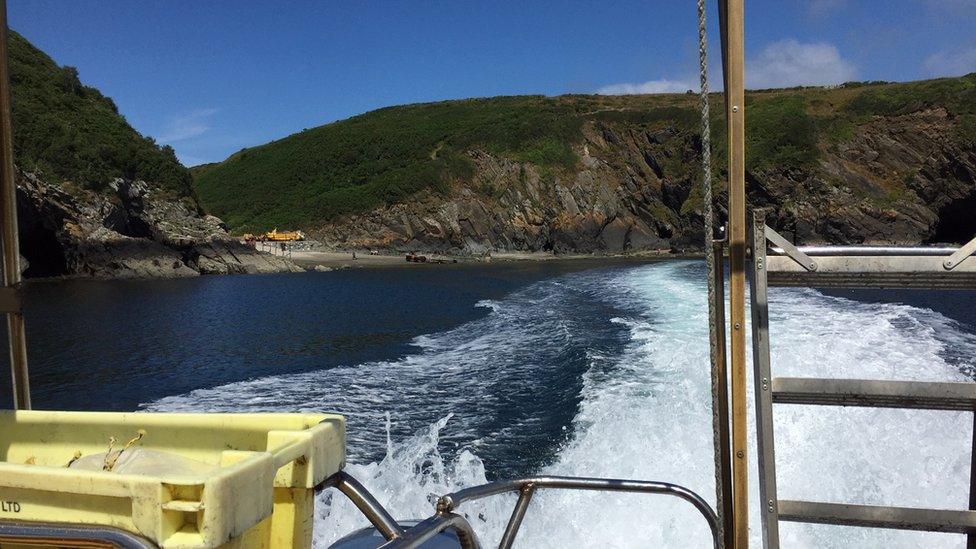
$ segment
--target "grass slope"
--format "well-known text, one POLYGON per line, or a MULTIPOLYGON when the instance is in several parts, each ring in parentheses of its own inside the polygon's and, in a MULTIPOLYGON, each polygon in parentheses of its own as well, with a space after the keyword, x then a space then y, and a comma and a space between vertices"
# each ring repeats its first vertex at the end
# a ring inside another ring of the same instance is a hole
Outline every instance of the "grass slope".
POLYGON ((141 179, 157 183, 178 196, 192 195, 192 179, 187 169, 181 166, 170 146, 159 147, 151 138, 144 137, 134 130, 119 113, 114 102, 94 88, 82 85, 75 68, 68 66, 60 67, 49 57, 14 31, 9 33, 9 57, 12 97, 12 118, 15 163, 23 169, 38 172, 49 178, 67 181, 88 189, 103 190, 113 178, 141 179))
MULTIPOLYGON (((581 140, 581 127, 589 120, 642 129, 669 126, 697 133, 697 99, 693 94, 609 97, 601 96, 525 96, 453 101, 386 108, 302 132, 261 146, 242 150, 222 162, 194 170, 194 185, 203 204, 238 230, 309 227, 347 213, 363 212, 381 205, 407 200, 412 194, 425 189, 444 191, 452 180, 466 180, 473 168, 465 152, 476 149, 535 164, 545 171, 572 170, 578 161, 572 147, 581 140)), ((748 96, 748 169, 753 170, 778 169, 815 170, 822 148, 851 137, 854 127, 875 115, 893 115, 941 105, 960 118, 960 139, 976 140, 976 74, 963 77, 900 84, 878 83, 853 83, 834 89, 804 88, 750 92, 748 96)), ((717 116, 712 122, 716 159, 724 159, 725 122, 717 116)), ((720 97, 714 97, 713 113, 721 112, 720 97)))

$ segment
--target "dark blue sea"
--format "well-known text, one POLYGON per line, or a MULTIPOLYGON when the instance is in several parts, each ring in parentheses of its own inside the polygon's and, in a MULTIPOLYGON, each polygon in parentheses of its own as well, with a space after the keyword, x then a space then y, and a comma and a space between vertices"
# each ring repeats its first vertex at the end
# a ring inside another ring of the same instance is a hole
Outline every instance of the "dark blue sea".
MULTIPOLYGON (((681 483, 713 500, 704 267, 699 261, 648 262, 579 260, 468 266, 420 266, 296 274, 212 277, 167 281, 43 281, 28 284, 26 317, 34 406, 46 409, 192 411, 336 411, 347 415, 349 467, 401 517, 430 514, 429 496, 481 481, 542 472, 664 480, 681 483)), ((775 411, 781 498, 955 508, 967 507, 972 413, 784 407, 775 411)), ((785 289, 770 294, 773 370, 779 375, 970 381, 976 362, 976 291, 831 292, 785 289)), ((707 531, 694 513, 673 502, 560 493, 539 498, 520 538, 529 547, 598 543, 609 547, 707 546, 707 531)), ((784 525, 784 545, 794 547, 964 547, 964 537, 943 534, 895 533, 822 526, 784 525)), ((352 510, 327 493, 320 503, 316 543, 322 546, 360 523, 352 510)), ((492 539, 509 513, 505 500, 474 510, 480 531, 492 539)), ((3 398, 9 407, 9 383, 4 375, 3 398)))

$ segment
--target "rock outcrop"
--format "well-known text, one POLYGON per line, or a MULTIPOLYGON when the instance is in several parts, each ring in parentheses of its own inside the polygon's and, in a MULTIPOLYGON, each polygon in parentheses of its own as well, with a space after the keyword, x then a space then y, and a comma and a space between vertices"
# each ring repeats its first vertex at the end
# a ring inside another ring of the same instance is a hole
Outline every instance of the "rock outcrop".
MULTIPOLYGON (((337 247, 427 251, 476 255, 492 250, 552 251, 559 253, 616 253, 649 250, 699 250, 703 239, 698 169, 700 143, 695 132, 671 127, 654 130, 594 120, 583 127, 583 140, 575 149, 580 161, 574 170, 548 170, 479 150, 467 151, 475 167, 471 181, 455 181, 449 193, 424 191, 409 201, 338 219, 312 232, 318 238, 337 247)), ((806 243, 908 244, 967 241, 976 231, 976 145, 953 138, 954 122, 944 109, 936 108, 899 116, 878 116, 856 127, 852 136, 837 144, 822 144, 817 168, 803 170, 772 168, 747 173, 750 205, 773 208, 771 223, 796 241, 806 243)), ((717 204, 724 204, 724 191, 717 186, 717 204)))
POLYGON ((298 266, 286 259, 257 251, 231 238, 219 218, 201 214, 191 197, 176 198, 158 187, 139 181, 114 180, 110 186, 111 193, 99 193, 46 182, 33 173, 20 173, 18 181, 18 209, 21 253, 27 261, 25 277, 70 276, 97 278, 167 278, 196 276, 200 274, 256 273, 302 271, 298 266))
POLYGON ((963 243, 976 236, 976 143, 961 143, 954 138, 954 122, 944 109, 937 108, 899 116, 878 116, 857 128, 853 137, 825 151, 818 172, 812 175, 782 174, 774 171, 752 174, 754 204, 773 208, 775 215, 771 222, 802 243, 913 244, 932 242, 963 243))

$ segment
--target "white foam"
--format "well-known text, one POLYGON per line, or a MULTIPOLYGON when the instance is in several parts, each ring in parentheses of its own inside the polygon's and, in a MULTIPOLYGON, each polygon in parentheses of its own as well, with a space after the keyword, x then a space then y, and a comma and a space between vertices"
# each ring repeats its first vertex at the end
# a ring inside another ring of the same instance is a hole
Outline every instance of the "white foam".
MULTIPOLYGON (((381 462, 362 465, 354 464, 346 466, 346 471, 366 484, 370 491, 384 507, 394 512, 397 517, 424 517, 430 515, 433 504, 439 495, 486 482, 484 463, 470 452, 462 451, 455 460, 445 461, 437 449, 440 433, 452 416, 448 415, 411 437, 396 444, 390 443, 389 451, 381 462)), ((369 526, 368 522, 349 500, 330 489, 322 495, 316 507, 315 545, 324 547, 351 530, 369 526)), ((490 529, 484 529, 485 523, 475 513, 467 517, 483 537, 491 534, 490 529)), ((490 514, 504 513, 505 502, 494 502, 494 508, 479 507, 490 514)))
MULTIPOLYGON (((478 304, 492 309, 489 318, 421 339, 422 354, 405 359, 287 377, 268 378, 162 399, 149 409, 295 409, 295 404, 281 402, 287 387, 306 387, 297 408, 318 409, 324 404, 362 414, 356 422, 363 431, 374 432, 388 420, 384 412, 393 410, 394 424, 434 423, 405 440, 378 441, 351 428, 350 446, 385 444, 390 448, 382 462, 347 466, 399 518, 429 516, 434 496, 486 481, 484 463, 468 450, 446 460, 438 451, 438 438, 447 425, 477 433, 477 418, 449 416, 461 399, 488 398, 479 389, 497 368, 519 368, 517 346, 558 348, 561 339, 574 337, 569 321, 552 304, 570 291, 596 292, 620 306, 605 322, 627 327, 629 338, 618 352, 587 351, 591 366, 584 376, 582 404, 573 424, 574 436, 544 473, 661 480, 683 484, 714 503, 704 275, 697 264, 673 262, 609 271, 610 275, 567 277, 544 293, 519 296, 519 308, 511 298, 478 304)), ((968 502, 971 415, 961 413, 776 406, 779 497, 860 503, 965 508, 968 502)), ((865 304, 802 290, 773 291, 770 302, 773 364, 775 375, 962 381, 975 365, 976 339, 937 313, 901 305, 865 304)), ((686 502, 655 496, 556 492, 540 494, 533 502, 517 544, 524 547, 643 547, 648 546, 709 547, 709 535, 702 519, 686 502)), ((790 524, 782 524, 783 547, 962 547, 963 536, 790 524)), ((327 493, 318 507, 316 546, 323 546, 366 522, 340 497, 327 493)), ((503 497, 462 508, 488 546, 495 542, 510 512, 513 498, 503 497)), ((750 472, 752 542, 760 543, 755 466, 750 472)))
POLYGON ((474 305, 477 307, 486 308, 491 310, 497 312, 501 309, 501 305, 495 300, 486 299, 484 300, 480 300, 474 305))
MULTIPOLYGON (((667 480, 685 485, 714 502, 704 284, 681 275, 686 265, 672 264, 632 270, 610 284, 622 284, 622 299, 636 299, 646 304, 647 318, 627 320, 632 340, 618 368, 611 375, 588 376, 577 424, 586 426, 551 469, 553 473, 667 480)), ((962 508, 967 506, 971 415, 958 413, 778 406, 775 411, 780 498, 962 508)), ((948 380, 965 380, 958 364, 948 364, 944 357, 948 347, 976 350, 974 339, 935 313, 900 305, 876 305, 825 297, 815 291, 774 291, 770 303, 773 364, 777 375, 948 380)), ((701 519, 680 502, 630 496, 614 497, 567 494, 551 498, 538 513, 547 517, 527 526, 525 541, 553 547, 574 541, 585 546, 600 544, 613 547, 672 546, 708 546, 708 532, 701 519), (571 517, 566 537, 549 538, 560 515, 571 517)), ((784 547, 954 547, 964 543, 962 536, 786 524, 782 527, 784 547)), ((752 543, 760 543, 755 466, 751 471, 752 543)), ((755 456, 754 419, 750 417, 751 453, 755 456)))

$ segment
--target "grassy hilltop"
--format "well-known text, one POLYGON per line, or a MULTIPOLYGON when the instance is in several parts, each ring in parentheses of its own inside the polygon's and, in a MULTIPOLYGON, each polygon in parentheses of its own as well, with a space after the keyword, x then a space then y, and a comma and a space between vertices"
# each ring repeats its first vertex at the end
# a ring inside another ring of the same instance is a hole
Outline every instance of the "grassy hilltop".
MULTIPOLYGON (((590 96, 586 95, 498 97, 390 107, 304 131, 267 144, 240 151, 222 162, 194 168, 195 187, 203 204, 235 229, 266 229, 274 227, 313 228, 347 214, 354 214, 405 201, 422 190, 449 194, 452 185, 464 185, 475 174, 470 151, 481 151, 537 167, 545 178, 571 175, 578 167, 584 125, 603 124, 627 131, 649 131, 667 127, 686 134, 698 134, 697 96, 688 94, 636 96, 590 96)), ((852 83, 836 88, 803 88, 749 92, 747 100, 748 169, 754 174, 769 170, 817 173, 822 156, 852 138, 857 128, 877 116, 896 116, 941 106, 954 118, 955 140, 976 142, 976 73, 963 77, 904 83, 852 83)), ((725 132, 720 95, 713 98, 713 141, 719 173, 724 159, 725 132)), ((661 162, 665 178, 685 179, 696 171, 696 163, 665 159, 661 162)))
POLYGON ((159 146, 150 138, 144 137, 134 130, 119 113, 114 102, 96 89, 82 84, 75 68, 68 66, 60 67, 48 56, 12 30, 9 34, 9 61, 11 78, 13 143, 15 163, 24 170, 34 172, 53 182, 68 181, 82 188, 98 191, 104 190, 113 178, 140 179, 159 184, 179 197, 192 195, 191 177, 187 169, 180 164, 170 146, 159 146))

